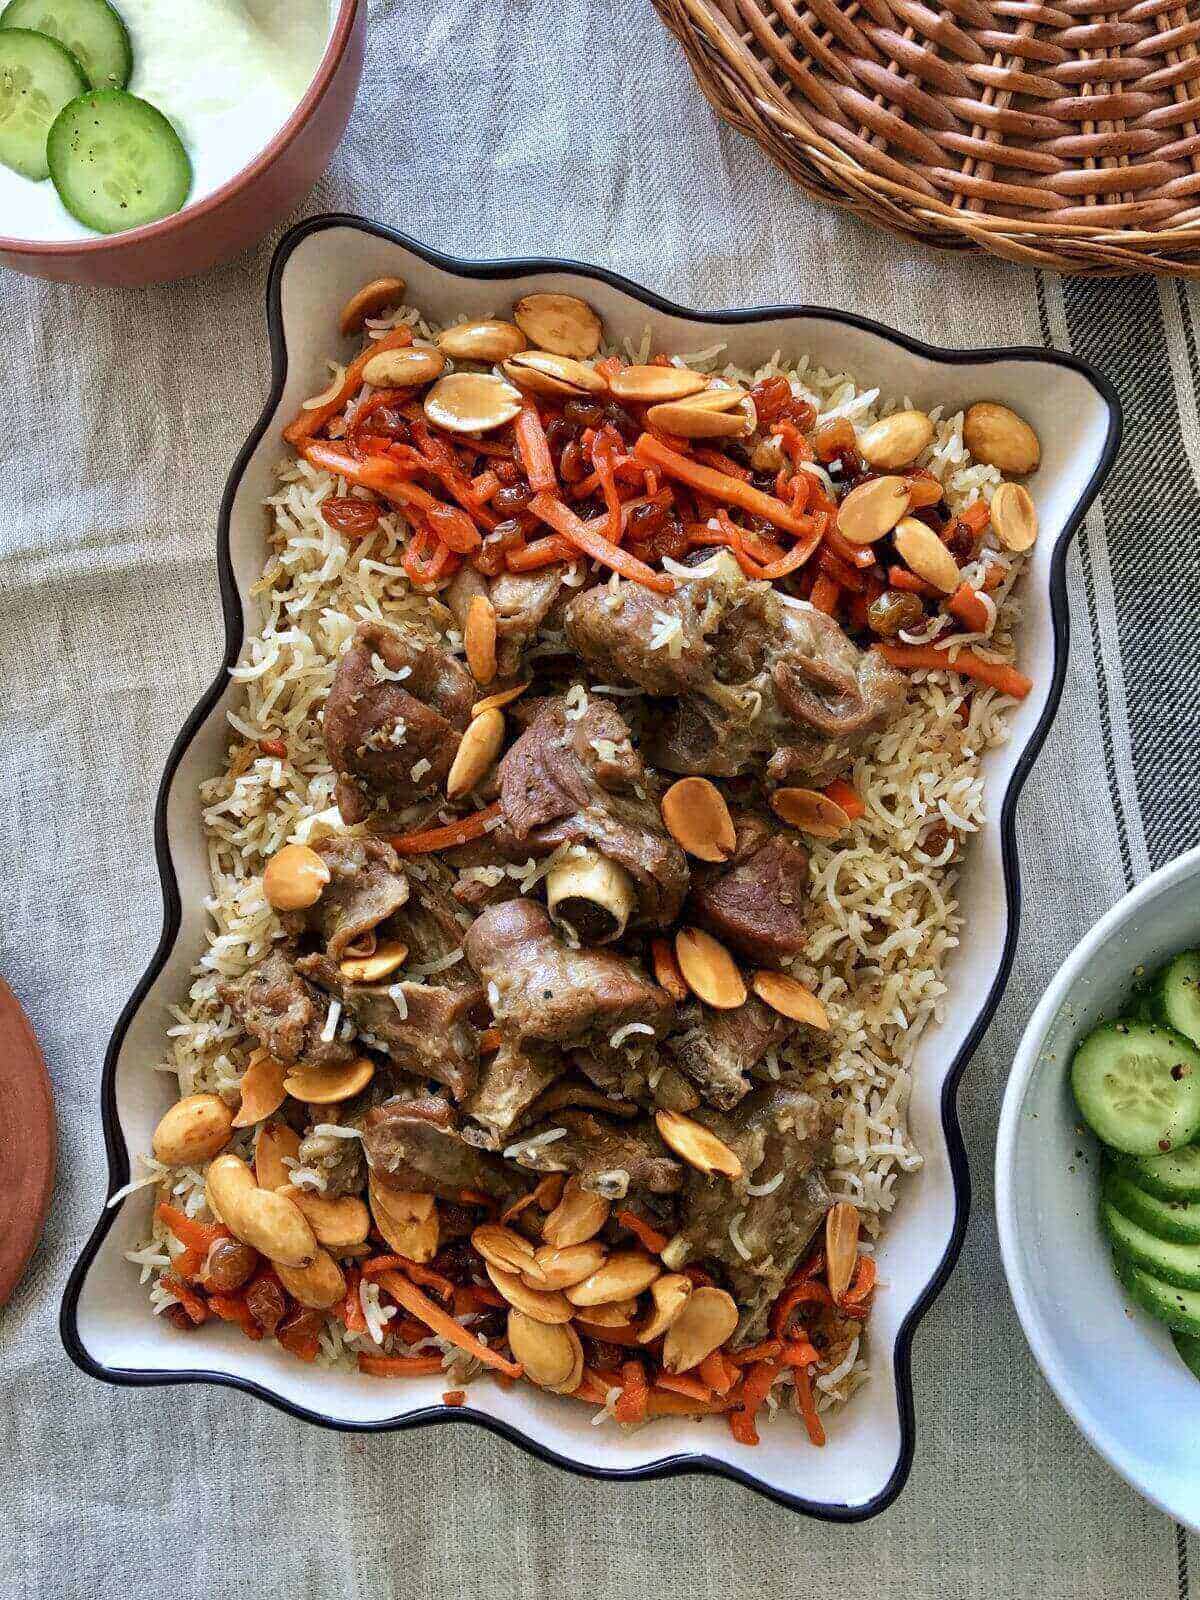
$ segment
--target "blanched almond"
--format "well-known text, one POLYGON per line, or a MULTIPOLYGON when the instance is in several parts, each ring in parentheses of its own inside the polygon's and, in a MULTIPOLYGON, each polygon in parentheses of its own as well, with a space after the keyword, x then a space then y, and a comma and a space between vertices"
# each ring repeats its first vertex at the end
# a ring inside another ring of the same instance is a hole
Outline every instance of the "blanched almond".
POLYGON ((557 1247, 565 1248, 582 1243, 594 1237, 607 1223, 611 1209, 610 1202, 602 1197, 582 1189, 577 1178, 573 1176, 567 1179, 561 1198, 547 1216, 542 1231, 544 1242, 557 1247))
POLYGON ((897 412, 868 426, 857 438, 857 448, 860 455, 873 467, 888 472, 911 465, 933 439, 934 429, 931 419, 918 409, 897 412))
POLYGON ((830 1024, 826 1010, 818 998, 796 978, 776 971, 762 969, 754 974, 753 988, 756 995, 780 1014, 823 1031, 829 1031, 830 1024))
POLYGON ((573 1347, 573 1361, 571 1371, 561 1383, 545 1385, 550 1392, 562 1394, 572 1394, 579 1386, 583 1376, 584 1356, 583 1347, 573 1325, 567 1324, 564 1329, 573 1347))
POLYGON ((705 1003, 717 1009, 735 1009, 744 1004, 747 996, 744 981, 730 953, 714 938, 702 930, 690 927, 679 930, 675 939, 675 952, 683 977, 694 994, 705 1003))
POLYGON ((666 1332, 682 1313, 692 1293, 694 1285, 686 1275, 675 1273, 667 1273, 655 1280, 650 1289, 653 1309, 648 1319, 638 1332, 639 1344, 648 1344, 666 1332))
POLYGON ((541 292, 523 296, 514 306, 514 321, 535 347, 563 356, 585 359, 595 354, 602 339, 602 325, 595 311, 583 300, 575 296, 550 292, 541 292))
POLYGON ((615 1301, 587 1308, 578 1314, 576 1321, 584 1331, 601 1330, 608 1328, 622 1328, 630 1326, 636 1318, 639 1303, 635 1296, 623 1300, 615 1301))
POLYGON ((284 1081, 284 1087, 293 1098, 315 1105, 327 1105, 351 1098, 367 1087, 375 1073, 375 1063, 368 1057, 360 1057, 342 1065, 326 1067, 299 1067, 292 1070, 284 1081))
POLYGON ((663 1367, 667 1372, 676 1375, 689 1371, 726 1342, 736 1329, 739 1318, 737 1305, 728 1293, 715 1287, 702 1286, 695 1288, 682 1311, 667 1331, 663 1348, 663 1367))
POLYGON ((350 1195, 331 1197, 303 1190, 293 1189, 291 1198, 308 1220, 320 1244, 335 1254, 339 1254, 364 1243, 369 1233, 370 1219, 367 1207, 358 1197, 350 1195))
POLYGON ((503 713, 492 707, 470 721, 461 739, 446 781, 447 798, 454 799, 471 792, 492 768, 503 744, 505 725, 503 713))
POLYGON ((662 796, 661 809, 665 826, 681 848, 694 857, 709 862, 726 861, 736 847, 736 832, 724 797, 711 781, 703 777, 685 777, 672 784, 662 796))
POLYGON ((377 942, 372 953, 344 958, 339 965, 340 976, 349 984, 367 984, 378 983, 395 973, 406 961, 409 953, 408 946, 398 939, 387 939, 377 942))
POLYGON ((1028 491, 1021 485, 1006 482, 998 487, 993 496, 990 509, 992 526, 998 541, 1004 548, 1018 553, 1030 549, 1037 539, 1039 524, 1036 507, 1028 491))
POLYGON ((389 1190, 371 1175, 368 1182, 368 1193, 371 1213, 379 1232, 393 1251, 421 1264, 431 1261, 437 1253, 440 1240, 440 1222, 433 1196, 389 1190))
POLYGON ((468 665, 477 683, 485 685, 491 682, 497 671, 497 619, 494 605, 486 595, 478 594, 471 599, 463 631, 464 648, 468 665))
POLYGON ((771 807, 785 823, 818 838, 832 839, 845 832, 850 827, 850 818, 843 808, 821 792, 799 787, 784 787, 774 791, 770 798, 771 807))
POLYGON ((423 387, 441 376, 447 363, 440 350, 428 347, 409 346, 381 351, 366 362, 362 374, 365 383, 379 388, 406 388, 423 387))
POLYGON ((286 1123, 265 1124, 260 1130, 255 1144, 254 1167, 255 1177, 260 1187, 275 1190, 289 1180, 290 1170, 284 1163, 284 1158, 297 1162, 300 1142, 299 1134, 286 1123))
POLYGON ((968 408, 963 419, 963 442, 976 462, 995 466, 1004 473, 1022 477, 1035 470, 1040 462, 1040 442, 1036 433, 1028 423, 1009 407, 994 402, 979 402, 968 408))
POLYGON ((327 1250, 320 1247, 311 1263, 303 1267, 289 1267, 281 1262, 275 1262, 274 1267, 285 1289, 302 1305, 315 1309, 325 1309, 344 1299, 346 1294, 346 1282, 341 1269, 327 1250))
POLYGON ((863 483, 850 491, 840 503, 837 514, 837 529, 844 539, 857 546, 869 545, 890 532, 905 514, 910 504, 910 490, 907 481, 897 476, 882 476, 863 483))
POLYGON ((607 386, 602 375, 579 361, 564 355, 537 349, 519 353, 502 363, 502 369, 511 382, 527 392, 554 398, 577 398, 583 395, 604 393, 607 386))
POLYGON ((704 1125, 681 1113, 659 1108, 655 1114, 655 1122, 664 1143, 694 1169, 706 1174, 719 1173, 733 1181, 739 1180, 743 1175, 743 1165, 738 1155, 704 1125))
POLYGON ((241 1103, 231 1125, 236 1128, 251 1126, 271 1115, 282 1105, 287 1093, 284 1084, 286 1068, 261 1047, 252 1053, 240 1083, 241 1103))
POLYGON ((437 337, 438 345, 445 354, 456 360, 467 360, 490 364, 495 364, 525 349, 527 344, 526 337, 515 324, 495 319, 477 319, 444 329, 437 337))
POLYGON ((670 941, 663 938, 654 938, 651 947, 652 963, 655 980, 678 1004, 688 1000, 689 991, 670 941))
POLYGON ((907 567, 918 576, 946 593, 952 593, 961 582, 961 573, 956 561, 937 533, 925 523, 915 518, 903 517, 893 531, 893 541, 897 552, 907 567))
POLYGON ((625 1300, 642 1292, 662 1273, 661 1264, 643 1251, 615 1251, 596 1272, 564 1291, 571 1306, 588 1308, 612 1302, 625 1300))
POLYGON ((705 397, 697 396, 692 399, 664 403, 652 406, 646 411, 646 419, 651 425, 679 438, 690 439, 729 438, 748 433, 749 416, 742 410, 718 409, 711 404, 696 403, 705 397))
POLYGON ((307 909, 318 901, 331 876, 329 866, 314 850, 303 844, 290 844, 283 847, 270 858, 263 873, 263 888, 266 899, 277 910, 307 909))
POLYGON ((509 1304, 536 1321, 547 1324, 560 1324, 569 1322, 573 1313, 572 1306, 561 1292, 532 1289, 524 1283, 518 1274, 504 1270, 485 1259, 485 1270, 494 1286, 509 1304))
POLYGON ((529 687, 529 680, 498 691, 474 703, 471 709, 472 718, 477 717, 485 711, 493 708, 500 709, 513 702, 526 692, 529 687))
POLYGON ((690 398, 692 404, 707 409, 719 411, 728 411, 740 406, 747 396, 748 391, 739 385, 722 383, 713 383, 708 387, 690 398))
POLYGON ((339 320, 339 328, 342 335, 347 336, 360 330, 368 318, 376 316, 388 305, 398 306, 402 303, 406 288, 405 280, 399 277, 385 276, 371 281, 361 287, 343 306, 339 320))
POLYGON ((530 1381, 542 1387, 553 1387, 566 1382, 575 1364, 577 1340, 568 1324, 551 1325, 536 1320, 514 1307, 508 1312, 507 1323, 508 1341, 515 1360, 519 1362, 530 1381))
POLYGON ((168 1165, 194 1165, 213 1158, 230 1142, 233 1128, 238 1125, 228 1108, 217 1094, 203 1093, 183 1097, 170 1107, 159 1122, 153 1135, 152 1146, 156 1159, 168 1165))
POLYGON ((604 1263, 607 1252, 601 1244, 593 1240, 566 1247, 543 1245, 535 1252, 535 1262, 548 1289, 567 1289, 597 1271, 604 1263))
POLYGON ((855 1267, 860 1229, 860 1218, 856 1207, 848 1201, 839 1201, 831 1207, 825 1218, 825 1247, 827 1284, 835 1302, 844 1294, 850 1283, 855 1267))
POLYGON ((535 1250, 532 1243, 516 1231, 498 1224, 486 1223, 475 1228, 471 1235, 471 1243, 484 1260, 509 1272, 518 1273, 527 1268, 535 1268, 535 1250))
POLYGON ((628 402, 652 404, 682 399, 699 392, 707 387, 707 376, 688 369, 674 366, 634 365, 624 368, 610 379, 610 391, 617 399, 628 402))
POLYGON ((441 377, 424 395, 423 409, 429 420, 447 431, 458 433, 486 432, 512 421, 520 411, 522 401, 519 391, 496 375, 488 373, 458 372, 441 377))

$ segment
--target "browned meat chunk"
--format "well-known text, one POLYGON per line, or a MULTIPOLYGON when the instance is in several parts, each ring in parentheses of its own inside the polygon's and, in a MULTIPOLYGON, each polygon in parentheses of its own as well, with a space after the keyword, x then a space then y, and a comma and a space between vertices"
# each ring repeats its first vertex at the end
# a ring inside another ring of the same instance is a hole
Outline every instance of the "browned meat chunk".
POLYGON ((559 1077, 530 1104, 522 1116, 522 1121, 531 1123, 556 1119, 559 1112, 567 1108, 588 1109, 624 1119, 632 1119, 638 1115, 638 1107, 632 1103, 613 1098, 582 1079, 570 1073, 559 1077))
POLYGON ((454 1110, 446 1100, 431 1096, 415 1101, 391 1100, 372 1110, 365 1119, 364 1140, 368 1163, 377 1180, 391 1188, 409 1192, 428 1193, 456 1202, 464 1189, 473 1189, 505 1204, 516 1198, 529 1187, 522 1176, 500 1158, 466 1144, 457 1130, 454 1110))
POLYGON ((328 1042, 321 1037, 329 1015, 328 998, 310 984, 282 950, 275 950, 238 980, 218 983, 218 994, 264 1049, 284 1065, 337 1066, 354 1059, 358 1050, 338 1035, 328 1042))
POLYGON ((505 1036, 520 1046, 583 1044, 593 1037, 607 1044, 613 1034, 633 1023, 648 1026, 656 1037, 667 1032, 674 1010, 669 996, 627 958, 607 950, 573 949, 559 938, 543 906, 526 898, 490 908, 476 919, 466 936, 465 949, 471 966, 488 989, 496 1022, 505 1036))
MULTIPOLYGON (((594 695, 581 715, 571 716, 565 699, 550 699, 507 753, 500 766, 501 802, 508 832, 519 850, 527 848, 537 857, 566 844, 589 846, 628 874, 636 888, 637 906, 632 925, 663 927, 677 918, 688 883, 688 867, 682 851, 666 832, 657 801, 657 786, 632 746, 629 729, 616 708, 594 695)), ((577 906, 567 919, 582 938, 611 937, 613 926, 598 928, 595 920, 579 926, 583 913, 577 906)))
POLYGON ((668 597, 657 596, 633 583, 622 583, 615 597, 605 585, 586 590, 570 601, 565 616, 566 637, 594 671, 610 681, 634 684, 651 694, 674 697, 657 723, 649 753, 655 764, 673 772, 733 775, 747 770, 770 751, 766 772, 772 782, 823 784, 846 768, 867 736, 882 729, 898 714, 905 697, 905 678, 874 652, 860 652, 834 620, 811 608, 790 604, 769 583, 746 580, 727 558, 716 557, 668 597), (674 637, 663 643, 664 623, 674 620, 679 625, 674 637))
POLYGON ((310 930, 319 933, 328 956, 340 962, 348 947, 373 931, 405 905, 409 897, 409 884, 394 849, 381 839, 332 834, 312 846, 330 869, 331 877, 318 902, 306 911, 287 913, 282 920, 290 932, 297 934, 310 930))
POLYGON ((464 627, 471 600, 478 594, 489 598, 495 610, 497 626, 497 676, 501 679, 515 676, 520 671, 523 648, 534 636, 561 594, 564 566, 557 564, 527 574, 503 573, 488 581, 472 567, 464 566, 451 582, 445 598, 460 627, 464 627))
POLYGON ((705 1011, 693 1006, 681 1021, 681 1029, 667 1041, 666 1047, 683 1073, 697 1085, 706 1100, 723 1111, 732 1109, 751 1089, 750 1074, 770 1049, 779 1047, 798 1026, 751 995, 745 1005, 733 1011, 705 1011))
POLYGON ((467 671, 436 644, 413 633, 379 623, 362 623, 350 648, 342 658, 324 709, 324 734, 329 761, 338 775, 335 797, 345 822, 363 822, 375 812, 397 811, 442 788, 475 697, 475 686, 467 671))
POLYGON ((478 1086, 463 1106, 464 1111, 487 1129, 494 1142, 511 1130, 563 1070, 562 1060, 555 1054, 541 1050, 523 1050, 504 1040, 497 1051, 482 1067, 478 1086))
POLYGON ((683 1182, 683 1166, 667 1151, 650 1121, 617 1124, 590 1111, 573 1109, 557 1112, 551 1125, 530 1130, 512 1156, 519 1165, 538 1172, 568 1172, 577 1175, 583 1188, 611 1199, 623 1198, 628 1192, 675 1193, 683 1182), (531 1142, 558 1128, 567 1132, 546 1143, 531 1142))
POLYGON ((801 953, 805 942, 805 921, 803 913, 808 887, 808 854, 796 838, 781 834, 772 839, 744 861, 693 889, 689 901, 690 915, 746 958, 760 965, 775 964, 801 953))

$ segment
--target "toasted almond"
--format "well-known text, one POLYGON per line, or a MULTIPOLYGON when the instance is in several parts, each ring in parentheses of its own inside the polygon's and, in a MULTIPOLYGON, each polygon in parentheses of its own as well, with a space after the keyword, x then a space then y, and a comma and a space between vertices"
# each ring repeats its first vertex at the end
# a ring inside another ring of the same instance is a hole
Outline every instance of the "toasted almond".
POLYGON ((525 1376, 540 1387, 553 1387, 565 1382, 574 1367, 578 1340, 568 1324, 549 1324, 534 1319, 514 1307, 508 1312, 507 1323, 508 1341, 514 1357, 523 1367, 525 1376))
POLYGON ((651 944, 652 964, 656 982, 678 1003, 684 1003, 688 998, 690 993, 670 942, 664 938, 655 938, 651 944))
POLYGON ((736 846, 736 832, 724 797, 709 779, 702 777, 685 777, 672 784, 662 796, 661 811, 666 828, 684 851, 700 860, 717 863, 727 860, 736 846))
POLYGON ((911 571, 943 592, 952 593, 961 582, 961 573, 956 561, 937 533, 925 523, 915 518, 903 517, 893 531, 893 541, 898 554, 911 571))
POLYGON ((510 358, 502 364, 502 369, 513 384, 528 392, 554 398, 577 398, 582 395, 604 393, 607 387, 602 374, 570 357, 541 350, 528 350, 510 358))
POLYGON ((1039 524, 1037 509, 1028 491, 1021 485, 1005 482, 996 489, 991 502, 991 523, 998 541, 1004 548, 1019 553, 1030 549, 1038 537, 1039 524))
POLYGON ((374 950, 367 954, 357 955, 343 959, 339 964, 340 975, 348 984, 377 984, 394 973, 406 962, 409 952, 408 944, 396 939, 385 939, 376 943, 374 950))
POLYGON ((174 1102, 160 1120, 152 1137, 152 1148, 157 1159, 168 1165, 197 1165, 216 1156, 231 1141, 233 1129, 240 1125, 220 1096, 212 1093, 199 1093, 186 1096, 174 1102))
POLYGON ((561 1383, 544 1385, 548 1391, 561 1394, 572 1394, 579 1386, 583 1376, 584 1356, 583 1347, 573 1325, 568 1323, 564 1329, 573 1347, 573 1359, 571 1371, 561 1383))
POLYGON ((440 1224, 434 1197, 430 1195, 390 1190, 383 1185, 371 1173, 368 1180, 368 1194, 371 1214, 380 1234, 393 1251, 419 1263, 426 1263, 436 1256, 440 1240, 440 1224))
POLYGON ((651 425, 679 438, 690 439, 727 438, 746 434, 749 429, 749 418, 745 410, 717 409, 711 404, 700 403, 705 397, 697 396, 691 399, 658 404, 650 407, 646 413, 646 419, 651 425))
POLYGON ((277 910, 307 909, 318 901, 331 876, 330 867, 312 848, 301 844, 289 844, 277 851, 269 860, 263 874, 263 891, 268 902, 277 910))
POLYGON ((461 739, 446 781, 447 798, 453 799, 469 793, 487 774, 494 764, 503 743, 505 724, 503 713, 493 707, 472 719, 461 739))
POLYGON ((351 1098, 361 1092, 369 1084, 375 1073, 375 1063, 368 1057, 360 1057, 342 1065, 327 1067, 299 1067, 292 1070, 284 1082, 284 1087, 293 1098, 312 1104, 327 1105, 351 1098))
POLYGON ((477 319, 446 328, 437 337, 438 345, 446 355, 456 360, 465 360, 491 364, 497 363, 525 349, 528 343, 523 332, 514 323, 493 319, 477 319))
POLYGON ((536 1273, 535 1248, 530 1241, 514 1230, 498 1224, 486 1223, 474 1228, 471 1237, 471 1244, 485 1260, 508 1272, 518 1273, 528 1268, 534 1268, 536 1273))
POLYGON ((830 1024, 826 1010, 818 998, 797 979, 790 975, 766 969, 761 969, 754 974, 752 986, 756 995, 780 1014, 823 1031, 829 1031, 830 1024))
POLYGON ((472 599, 469 606, 463 632, 464 647, 468 666, 477 683, 485 685, 491 682, 497 671, 497 623, 495 607, 487 595, 477 594, 472 599))
POLYGON ((887 472, 910 466, 933 439, 934 429, 931 419, 918 409, 897 412, 868 426, 857 438, 857 448, 860 455, 872 466, 887 472))
POLYGON ((335 1254, 340 1254, 364 1243, 369 1233, 370 1217, 367 1206, 356 1196, 329 1197, 308 1191, 292 1188, 289 1195, 308 1220, 319 1243, 335 1254))
POLYGON ((992 402, 979 402, 968 408, 963 419, 963 442, 976 462, 995 466, 1008 475, 1023 476, 1035 470, 1040 462, 1040 442, 1034 429, 1011 408, 992 402))
POLYGON ((387 305, 401 305, 406 289, 405 280, 399 277, 386 276, 372 280, 361 287, 343 306, 339 320, 339 328, 342 335, 347 336, 360 330, 368 318, 377 316, 387 305))
POLYGON ((650 1291, 653 1307, 651 1314, 638 1332, 638 1343, 647 1344, 665 1333, 681 1315, 692 1293, 694 1285, 686 1275, 675 1273, 665 1273, 651 1285, 650 1291))
POLYGON ((741 386, 722 383, 711 383, 708 387, 690 398, 690 403, 703 408, 718 411, 727 411, 739 406, 746 400, 748 391, 741 386))
POLYGON ((531 1289, 517 1273, 504 1270, 485 1259, 486 1272, 493 1285, 509 1304, 536 1321, 547 1324, 560 1324, 569 1322, 573 1313, 572 1306, 561 1292, 531 1289))
POLYGON ((477 717, 485 711, 493 708, 500 709, 513 702, 526 692, 531 680, 509 686, 475 702, 470 710, 472 718, 477 717))
POLYGON ((707 388, 705 375, 678 366, 633 365, 624 368, 610 379, 610 392, 620 401, 651 404, 683 399, 707 388))
POLYGON ((457 372, 443 376, 425 393, 422 407, 429 420, 447 431, 458 433, 486 432, 512 421, 521 409, 521 394, 510 384, 491 373, 457 372))
POLYGON ((602 1197, 582 1189, 577 1178, 573 1176, 567 1179, 560 1199, 547 1216, 542 1229, 542 1236, 546 1243, 561 1248, 567 1248, 584 1242, 594 1237, 607 1223, 611 1209, 610 1202, 602 1197))
POLYGON ((708 933, 692 926, 677 931, 674 944, 676 957, 683 976, 690 990, 705 1003, 717 1009, 732 1010, 744 1004, 747 996, 744 982, 735 962, 727 949, 708 933))
POLYGON ((622 1301, 641 1293, 661 1274, 662 1268, 658 1261, 644 1252, 633 1250, 613 1252, 600 1268, 564 1292, 572 1306, 589 1308, 616 1301, 622 1301))
POLYGON ((897 476, 882 476, 868 481, 851 490, 840 503, 837 514, 837 528, 842 537, 856 546, 869 545, 890 532, 905 514, 910 504, 910 489, 906 480, 897 476))
POLYGON ((255 1177, 261 1188, 275 1190, 289 1179, 290 1170, 284 1163, 284 1157, 294 1162, 298 1159, 300 1137, 296 1131, 284 1123, 265 1124, 260 1130, 255 1143, 254 1164, 255 1177))
POLYGON ((364 366, 362 374, 365 383, 379 388, 412 388, 425 386, 441 376, 445 369, 446 361, 440 350, 426 346, 409 346, 381 351, 369 359, 364 366))
POLYGON ((819 791, 798 787, 784 787, 774 791, 770 798, 771 807, 785 823, 818 838, 829 839, 836 838, 850 827, 850 819, 844 808, 819 791))
POLYGON ((676 1375, 689 1371, 727 1341, 737 1327, 739 1315, 736 1303, 726 1291, 711 1286, 701 1286, 694 1289, 682 1311, 666 1332, 663 1349, 663 1367, 667 1372, 676 1375))
POLYGON ((692 1168, 706 1174, 719 1173, 732 1181, 741 1179, 744 1171, 742 1162, 735 1152, 705 1126, 680 1112, 660 1109, 655 1112, 656 1127, 665 1144, 692 1168))
POLYGON ((636 1318, 639 1303, 635 1295, 625 1299, 590 1307, 579 1313, 575 1320, 585 1332, 610 1328, 622 1328, 630 1326, 636 1318))
POLYGON ((271 1115, 283 1104, 287 1092, 284 1087, 285 1067, 263 1049, 256 1049, 251 1055, 240 1083, 241 1103, 231 1125, 236 1128, 251 1126, 271 1115))
POLYGON ((326 1248, 319 1248, 312 1262, 303 1267, 289 1267, 281 1262, 274 1263, 274 1267, 285 1289, 302 1305, 315 1309, 326 1309, 344 1299, 346 1294, 346 1282, 341 1269, 326 1248))
POLYGON ((574 296, 550 292, 543 292, 523 296, 514 306, 514 320, 533 345, 561 356, 585 359, 595 354, 602 339, 602 325, 595 311, 583 300, 574 296))
POLYGON ((566 1289, 576 1284, 597 1271, 604 1264, 607 1252, 599 1242, 593 1240, 566 1247, 543 1245, 535 1252, 536 1264, 544 1279, 545 1287, 552 1289, 566 1289))
POLYGON ((860 1225, 859 1211, 849 1201, 839 1201, 827 1212, 825 1220, 825 1247, 827 1284, 835 1302, 844 1294, 850 1283, 856 1263, 860 1225))

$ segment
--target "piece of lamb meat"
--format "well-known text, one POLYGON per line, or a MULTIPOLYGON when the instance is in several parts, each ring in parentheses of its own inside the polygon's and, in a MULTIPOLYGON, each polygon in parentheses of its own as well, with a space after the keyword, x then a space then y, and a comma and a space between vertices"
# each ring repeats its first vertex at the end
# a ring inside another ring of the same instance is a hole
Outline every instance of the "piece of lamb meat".
POLYGON ((346 823, 363 822, 376 813, 400 810, 442 789, 477 693, 468 671, 435 643, 410 630, 375 622, 360 624, 353 643, 342 657, 324 708, 324 733, 329 762, 339 776, 334 796, 346 823), (407 672, 402 681, 378 674, 376 661, 388 672, 407 672))
POLYGON ((705 1100, 721 1110, 731 1110, 751 1089, 750 1075, 769 1050, 780 1047, 799 1026, 751 994, 744 1005, 734 1011, 714 1011, 691 1006, 680 1017, 680 1029, 667 1040, 665 1047, 683 1073, 698 1087, 705 1100))
POLYGON ((577 1176, 581 1187, 610 1199, 621 1199, 629 1192, 674 1193, 683 1185, 683 1166, 667 1151, 652 1123, 645 1119, 621 1124, 584 1109, 570 1109, 556 1112, 552 1124, 523 1133, 520 1146, 511 1157, 520 1166, 536 1172, 568 1172, 577 1176), (565 1127, 567 1133, 543 1144, 533 1143, 541 1134, 565 1127))
POLYGON ((565 565, 556 564, 528 573, 502 573, 489 581, 470 566, 462 567, 446 590, 445 598, 461 629, 465 624, 471 600, 478 594, 490 599, 496 615, 497 633, 497 676, 500 680, 516 676, 521 667, 524 647, 532 640, 561 593, 565 565))
POLYGON ((523 897, 488 909, 477 918, 466 935, 464 947, 471 966, 488 989, 497 1026, 515 1045, 582 1045, 595 1038, 607 1044, 612 1034, 631 1024, 644 1024, 659 1038, 668 1030, 675 1010, 669 996, 626 957, 607 950, 573 949, 559 937, 544 907, 523 897))
POLYGON ((388 1100, 368 1113, 364 1125, 364 1142, 368 1163, 376 1179, 386 1187, 402 1191, 431 1194, 456 1202, 464 1189, 475 1190, 507 1205, 528 1189, 527 1180, 499 1157, 465 1143, 458 1131, 453 1107, 442 1097, 429 1096, 417 1101, 388 1100))
POLYGON ((797 838, 780 833, 743 861, 693 887, 689 900, 689 916, 756 965, 776 965, 803 952, 806 935, 804 909, 808 895, 808 854, 797 838))
POLYGON ((491 1058, 483 1063, 477 1087, 463 1105, 463 1111, 486 1129, 493 1147, 527 1114, 530 1108, 563 1071, 563 1063, 559 1054, 539 1049, 521 1049, 505 1039, 491 1058))
MULTIPOLYGON (((537 714, 500 763, 500 797, 506 828, 518 852, 527 848, 538 858, 565 844, 588 846, 628 874, 636 890, 637 909, 630 922, 635 927, 664 927, 677 918, 690 880, 685 856, 663 825, 656 782, 633 747, 628 726, 614 705, 593 695, 580 715, 571 715, 565 698, 547 699, 537 714)), ((581 937, 590 937, 586 928, 575 927, 581 937)))
POLYGON ((322 1038, 329 1014, 329 998, 312 985, 283 950, 276 949, 237 980, 224 980, 217 984, 218 997, 233 1010, 241 1024, 269 1054, 286 1066, 332 1067, 348 1063, 359 1053, 354 1045, 342 1039, 337 1031, 329 1042, 322 1038))
POLYGON ((318 933, 330 958, 340 962, 350 945, 372 932, 404 906, 409 898, 410 887, 396 852, 384 840, 340 834, 320 839, 312 847, 328 866, 331 876, 318 901, 307 910, 285 913, 281 919, 288 932, 297 935, 307 931, 318 933))

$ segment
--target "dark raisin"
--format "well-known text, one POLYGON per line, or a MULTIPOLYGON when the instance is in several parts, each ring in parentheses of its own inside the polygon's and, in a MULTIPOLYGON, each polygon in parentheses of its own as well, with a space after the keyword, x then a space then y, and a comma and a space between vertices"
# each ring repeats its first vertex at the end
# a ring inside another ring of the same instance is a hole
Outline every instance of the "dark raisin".
POLYGON ((218 1239, 209 1249, 202 1275, 206 1288, 221 1294, 229 1294, 242 1287, 255 1271, 259 1262, 258 1254, 252 1247, 233 1239, 218 1239))
POLYGON ((567 401, 563 409, 564 418, 582 428, 587 427, 594 428, 599 426, 604 416, 604 410, 600 403, 592 400, 571 399, 567 401))
POLYGON ((887 590, 871 603, 867 612, 868 625, 874 633, 887 638, 894 638, 902 630, 912 630, 920 625, 924 617, 924 608, 919 597, 913 594, 896 590, 887 590))
POLYGON ((491 503, 496 511, 508 518, 527 508, 533 496, 533 491, 527 483, 516 483, 503 487, 496 491, 491 503))
POLYGON ((590 465, 578 441, 571 441, 563 451, 560 463, 560 474, 567 484, 577 484, 587 477, 591 469, 590 465))

